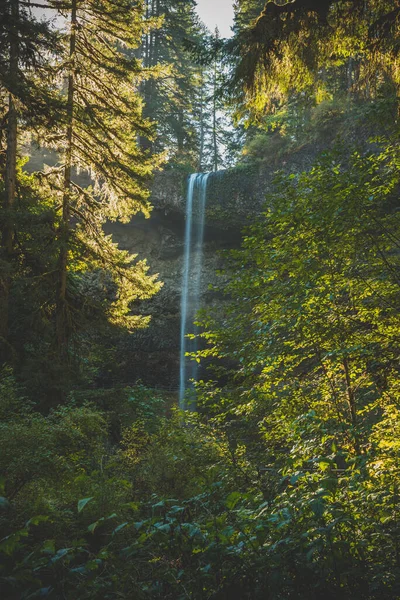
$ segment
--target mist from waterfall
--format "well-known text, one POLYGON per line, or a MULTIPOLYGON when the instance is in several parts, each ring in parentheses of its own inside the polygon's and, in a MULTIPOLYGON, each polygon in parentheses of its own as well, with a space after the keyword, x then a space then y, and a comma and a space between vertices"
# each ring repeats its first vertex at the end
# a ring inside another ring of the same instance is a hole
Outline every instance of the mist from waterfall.
POLYGON ((200 300, 201 278, 203 259, 203 249, 206 205, 207 195, 207 183, 210 174, 197 173, 190 176, 188 184, 186 211, 186 218, 181 306, 181 335, 180 358, 180 377, 179 404, 181 408, 185 408, 185 392, 190 386, 192 380, 196 381, 198 373, 198 362, 188 360, 186 352, 195 352, 197 348, 197 339, 188 339, 187 335, 196 333, 197 329, 193 322, 196 314, 200 307, 200 300))

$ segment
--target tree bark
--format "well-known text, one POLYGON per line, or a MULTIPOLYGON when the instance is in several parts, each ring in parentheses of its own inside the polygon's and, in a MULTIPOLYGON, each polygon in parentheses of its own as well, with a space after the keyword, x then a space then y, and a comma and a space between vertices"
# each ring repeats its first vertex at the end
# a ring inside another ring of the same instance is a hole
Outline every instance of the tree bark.
MULTIPOLYGON (((152 84, 152 79, 147 79, 141 83, 141 89, 144 102, 144 107, 143 114, 147 117, 151 116, 152 84)), ((152 68, 152 55, 153 33, 152 31, 147 33, 144 37, 142 46, 143 60, 144 67, 148 68, 152 68)), ((147 137, 139 136, 139 143, 140 147, 143 151, 152 150, 152 142, 147 137)), ((155 16, 154 11, 154 0, 146 0, 146 5, 145 18, 148 19, 151 17, 155 16)))
POLYGON ((202 68, 201 72, 201 76, 200 109, 200 132, 199 155, 199 160, 198 171, 202 173, 203 167, 204 145, 205 138, 204 123, 204 73, 202 68))
POLYGON ((178 121, 177 138, 178 154, 182 154, 184 150, 184 117, 183 108, 180 108, 178 112, 178 121))
POLYGON ((212 130, 213 138, 213 168, 215 172, 218 171, 218 154, 217 131, 217 108, 216 99, 217 77, 217 58, 215 58, 213 80, 213 126, 212 130))
POLYGON ((347 357, 343 359, 343 366, 345 374, 346 386, 346 391, 347 399, 350 415, 354 438, 354 447, 357 454, 361 453, 360 445, 357 432, 357 417, 356 400, 351 380, 350 374, 349 361, 347 357))
POLYGON ((6 361, 9 355, 9 345, 8 341, 9 329, 9 300, 11 281, 11 264, 14 242, 14 221, 12 214, 16 193, 17 133, 17 110, 15 100, 18 84, 18 61, 19 47, 18 36, 19 0, 10 0, 10 7, 9 58, 9 82, 6 155, 5 186, 3 206, 4 212, 4 224, 2 234, 2 245, 5 267, 0 279, 0 361, 6 361))
POLYGON ((218 43, 219 41, 219 32, 217 27, 215 30, 213 43, 215 44, 214 53, 213 78, 213 98, 212 119, 213 123, 212 128, 213 150, 213 169, 215 172, 218 171, 219 163, 217 130, 218 126, 217 109, 217 89, 218 79, 219 57, 218 43))
POLYGON ((70 207, 72 186, 71 183, 73 156, 73 132, 74 110, 75 72, 75 56, 77 21, 77 0, 73 0, 71 8, 69 61, 70 60, 68 80, 67 115, 66 146, 64 174, 64 187, 62 207, 61 235, 60 238, 61 244, 59 258, 59 285, 56 312, 56 336, 58 347, 58 351, 61 357, 65 357, 67 353, 67 349, 69 333, 68 318, 67 287, 67 275, 71 211, 70 207))

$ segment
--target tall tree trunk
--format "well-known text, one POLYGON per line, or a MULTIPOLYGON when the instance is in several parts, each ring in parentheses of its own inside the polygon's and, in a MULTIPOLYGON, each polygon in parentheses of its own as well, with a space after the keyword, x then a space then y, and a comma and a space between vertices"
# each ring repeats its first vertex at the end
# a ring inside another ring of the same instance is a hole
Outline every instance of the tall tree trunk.
POLYGON ((64 179, 64 186, 62 210, 61 237, 61 245, 59 257, 59 284, 56 313, 56 334, 59 353, 61 357, 65 357, 67 353, 69 327, 68 322, 67 289, 67 274, 70 226, 71 176, 72 174, 74 98, 75 74, 75 56, 77 21, 77 0, 73 0, 71 8, 69 61, 70 59, 68 82, 67 115, 66 145, 64 179))
POLYGON ((213 124, 212 128, 213 142, 213 165, 214 171, 218 171, 218 153, 217 130, 217 106, 216 99, 217 77, 217 59, 215 59, 214 67, 213 80, 213 124))
POLYGON ((183 108, 179 108, 178 111, 178 123, 177 136, 177 140, 178 154, 182 154, 184 150, 184 117, 183 108))
POLYGON ((17 111, 15 101, 15 97, 18 85, 18 57, 19 49, 18 34, 19 0, 10 0, 9 58, 9 85, 8 106, 5 186, 3 207, 5 216, 2 234, 2 248, 5 264, 5 268, 0 280, 0 360, 7 360, 9 353, 8 335, 9 323, 9 297, 11 282, 11 263, 14 241, 14 221, 11 215, 16 195, 16 172, 17 150, 17 111))
POLYGON ((351 381, 349 361, 347 357, 343 359, 343 368, 345 373, 346 389, 347 400, 349 409, 354 439, 354 447, 357 454, 361 453, 357 430, 357 420, 356 399, 351 381))
MULTIPOLYGON (((144 110, 143 112, 146 117, 152 116, 152 109, 151 105, 152 95, 152 88, 153 82, 151 79, 147 79, 141 83, 141 89, 144 102, 144 110)), ((153 32, 151 31, 144 36, 143 43, 143 61, 144 67, 149 68, 152 66, 152 56, 153 32)), ((152 142, 146 137, 140 135, 139 140, 140 148, 145 151, 147 150, 151 150, 152 146, 152 142)), ((154 16, 154 0, 146 0, 146 7, 145 18, 148 19, 154 16)))
POLYGON ((214 49, 213 76, 213 96, 212 119, 212 126, 213 160, 213 170, 218 171, 219 162, 218 149, 217 126, 218 128, 217 107, 217 90, 218 78, 219 56, 219 31, 217 27, 216 27, 213 38, 214 49))
POLYGON ((354 66, 354 62, 353 57, 350 56, 348 60, 347 69, 347 91, 348 99, 351 99, 352 94, 353 90, 353 80, 354 66))
POLYGON ((202 68, 201 72, 200 105, 200 130, 199 157, 198 172, 202 172, 203 167, 204 147, 205 138, 204 123, 204 73, 202 68))

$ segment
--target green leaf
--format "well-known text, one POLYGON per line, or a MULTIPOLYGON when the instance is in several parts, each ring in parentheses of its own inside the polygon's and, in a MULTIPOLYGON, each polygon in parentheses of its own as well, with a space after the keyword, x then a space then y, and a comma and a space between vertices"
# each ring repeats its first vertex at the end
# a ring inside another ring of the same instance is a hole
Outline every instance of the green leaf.
POLYGON ((103 519, 101 519, 93 523, 88 526, 88 531, 93 534, 95 530, 101 521, 105 520, 103 519))
POLYGON ((174 506, 168 511, 168 515, 175 515, 183 513, 185 511, 185 507, 178 506, 174 506))
POLYGON ((225 502, 225 504, 228 509, 233 509, 236 505, 241 499, 243 495, 239 492, 231 492, 233 493, 229 494, 225 502))
POLYGON ((333 463, 331 460, 327 459, 322 459, 318 461, 318 464, 321 470, 324 472, 328 470, 332 467, 333 463))
POLYGON ((304 476, 304 473, 300 472, 292 476, 291 476, 290 480, 290 484, 293 485, 295 485, 300 478, 304 476))
POLYGON ((113 532, 113 535, 117 534, 120 531, 125 528, 128 524, 128 522, 125 522, 116 527, 113 532))
POLYGON ((21 538, 28 536, 28 529, 23 529, 7 536, 0 541, 0 551, 5 553, 7 555, 11 555, 15 550, 21 546, 20 542, 21 538))
POLYGON ((324 512, 324 504, 321 499, 316 499, 311 501, 310 506, 314 514, 318 517, 322 517, 322 516, 324 512))
POLYGON ((58 550, 55 556, 51 559, 50 563, 53 564, 57 562, 61 559, 68 555, 71 552, 72 548, 64 548, 59 550, 58 550))
POLYGON ((78 506, 77 504, 78 509, 78 513, 80 513, 83 509, 93 498, 94 497, 87 497, 89 498, 85 498, 78 501, 78 506))
POLYGON ((54 555, 55 553, 55 541, 53 540, 46 540, 43 545, 42 548, 42 552, 46 554, 49 554, 54 555))
POLYGON ((211 569, 212 569, 211 564, 207 564, 206 566, 200 569, 201 572, 205 574, 206 574, 210 573, 211 569))
POLYGON ((79 566, 81 567, 77 567, 72 569, 71 568, 69 572, 72 573, 85 574, 86 572, 86 567, 84 566, 79 566))
POLYGON ((10 503, 9 502, 5 497, 1 496, 0 497, 0 510, 6 510, 10 507, 10 503))
POLYGON ((49 520, 49 517, 44 515, 40 515, 33 517, 26 523, 26 527, 32 526, 33 525, 37 525, 42 522, 45 522, 49 520))

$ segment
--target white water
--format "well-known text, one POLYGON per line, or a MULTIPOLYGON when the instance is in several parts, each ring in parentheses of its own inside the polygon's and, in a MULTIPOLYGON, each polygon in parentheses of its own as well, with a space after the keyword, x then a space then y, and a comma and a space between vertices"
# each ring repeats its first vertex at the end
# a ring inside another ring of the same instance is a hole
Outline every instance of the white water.
POLYGON ((197 350, 197 340, 188 339, 186 335, 196 333, 196 328, 193 324, 196 314, 200 307, 200 297, 201 277, 203 258, 203 249, 206 201, 207 197, 207 185, 209 174, 192 174, 189 179, 187 197, 184 259, 181 304, 181 336, 180 359, 180 379, 179 404, 181 408, 185 408, 185 392, 190 386, 192 381, 197 381, 198 365, 195 360, 188 364, 187 352, 193 352, 197 350))

